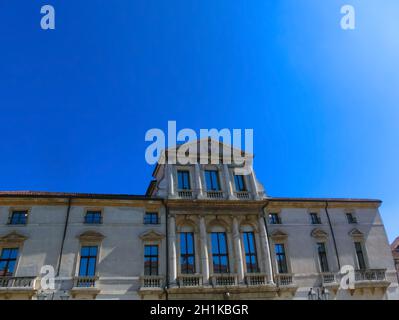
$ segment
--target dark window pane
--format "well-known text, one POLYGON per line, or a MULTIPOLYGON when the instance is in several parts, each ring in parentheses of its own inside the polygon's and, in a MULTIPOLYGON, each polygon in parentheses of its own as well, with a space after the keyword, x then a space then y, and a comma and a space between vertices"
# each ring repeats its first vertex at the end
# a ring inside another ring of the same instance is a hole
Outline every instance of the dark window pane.
POLYGON ((364 256, 363 251, 362 244, 359 242, 355 242, 355 246, 357 258, 359 266, 359 268, 363 270, 366 269, 366 265, 364 256))
POLYGON ((146 245, 144 249, 144 267, 145 275, 158 275, 158 246, 156 245, 146 245))
POLYGON ((190 184, 189 171, 178 171, 178 188, 182 190, 187 190, 191 189, 190 184))
POLYGON ((326 252, 325 245, 324 243, 319 243, 317 244, 318 250, 319 260, 322 273, 323 272, 329 272, 329 268, 328 263, 326 252))
POLYGON ((205 173, 205 175, 207 190, 214 191, 219 191, 220 189, 219 179, 218 175, 218 171, 214 170, 206 170, 205 173))
POLYGON ((10 220, 10 224, 18 225, 19 224, 26 224, 27 221, 28 211, 13 211, 10 220))
POLYGON ((0 258, 0 276, 12 276, 15 270, 16 261, 18 256, 18 248, 4 248, 1 253, 0 258))
POLYGON ((277 260, 278 268, 278 272, 281 273, 287 273, 288 271, 288 269, 286 259, 284 244, 275 244, 276 260, 277 260))
POLYGON ((235 175, 234 177, 236 190, 239 191, 246 191, 245 183, 244 180, 244 176, 240 175, 235 175))
POLYGON ((95 274, 96 266, 97 254, 98 250, 97 246, 85 246, 81 248, 80 266, 79 269, 79 276, 94 276, 95 274))
POLYGON ((189 232, 184 232, 180 234, 180 249, 181 253, 180 254, 181 272, 184 274, 191 273, 195 273, 195 266, 194 243, 194 238, 193 233, 189 232))
POLYGON ((214 273, 228 273, 229 271, 228 255, 227 251, 226 234, 223 232, 215 232, 211 234, 213 259, 214 273))

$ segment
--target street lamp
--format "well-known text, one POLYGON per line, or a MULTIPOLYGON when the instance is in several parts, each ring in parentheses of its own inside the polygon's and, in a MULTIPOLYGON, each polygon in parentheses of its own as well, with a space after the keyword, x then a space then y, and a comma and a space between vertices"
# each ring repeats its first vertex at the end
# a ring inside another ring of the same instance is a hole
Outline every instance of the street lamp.
POLYGON ((329 300, 329 298, 330 294, 328 289, 324 287, 320 288, 316 288, 316 291, 314 288, 310 288, 309 292, 308 293, 308 300, 329 300))

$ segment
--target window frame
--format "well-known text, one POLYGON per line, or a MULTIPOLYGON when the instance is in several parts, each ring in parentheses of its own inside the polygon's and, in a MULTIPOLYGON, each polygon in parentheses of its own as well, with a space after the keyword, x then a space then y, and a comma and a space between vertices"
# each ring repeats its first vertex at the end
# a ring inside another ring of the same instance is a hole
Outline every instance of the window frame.
POLYGON ((276 269, 278 274, 285 274, 290 273, 289 269, 289 265, 288 261, 286 243, 284 242, 275 242, 274 245, 274 252, 277 269, 276 269), (280 267, 282 266, 280 262, 281 260, 277 258, 280 257, 284 257, 283 262, 284 260, 285 273, 282 269, 283 272, 282 273, 280 267), (283 250, 282 249, 282 253, 276 251, 277 246, 281 246, 283 250))
POLYGON ((314 211, 310 212, 309 211, 310 220, 312 225, 318 225, 322 224, 321 218, 319 213, 317 212, 312 212, 314 211))
POLYGON ((212 265, 212 269, 214 274, 229 274, 230 272, 229 250, 227 235, 228 234, 224 231, 212 231, 210 235, 211 235, 211 243, 212 265), (215 268, 215 259, 219 260, 218 261, 218 266, 222 266, 223 257, 224 258, 226 258, 226 267, 222 270, 220 267, 216 272, 215 268), (222 253, 220 249, 221 249, 220 242, 220 235, 223 235, 224 239, 225 251, 225 253, 222 253), (217 250, 216 254, 214 251, 215 249, 214 242, 214 235, 216 235, 217 241, 217 250))
POLYGON ((277 225, 282 224, 281 216, 280 213, 276 212, 269 212, 268 215, 268 223, 271 225, 277 225), (274 219, 275 216, 276 219, 274 219), (273 220, 272 218, 273 217, 273 220))
POLYGON ((234 174, 234 184, 236 192, 246 192, 248 191, 245 178, 245 175, 240 175, 234 174), (242 190, 238 185, 237 187, 237 182, 240 184, 239 181, 237 181, 238 178, 239 177, 240 177, 242 184, 242 190))
POLYGON ((354 214, 353 212, 347 212, 345 213, 346 219, 348 224, 356 224, 358 223, 357 218, 354 214))
POLYGON ((257 252, 257 248, 255 232, 253 231, 243 231, 242 234, 242 238, 244 251, 245 261, 245 268, 247 273, 259 273, 260 271, 258 257, 257 252), (250 242, 248 237, 249 233, 251 235, 253 243, 253 250, 252 252, 250 242), (249 268, 248 269, 248 265, 247 258, 249 257, 251 267, 249 268), (249 252, 247 252, 246 247, 246 243, 249 249, 249 252), (252 263, 252 258, 254 258, 254 263, 252 263), (251 266, 255 265, 255 269, 251 266))
POLYGON ((80 247, 79 254, 79 264, 77 270, 77 276, 80 277, 96 277, 97 275, 97 267, 99 262, 100 250, 100 244, 96 243, 82 243, 80 247), (89 249, 89 255, 87 256, 83 256, 82 253, 83 248, 92 248, 95 247, 96 249, 96 255, 94 261, 94 274, 92 275, 87 274, 88 272, 89 265, 90 259, 94 257, 95 256, 90 255, 90 250, 92 249, 89 249), (82 262, 83 259, 87 259, 86 274, 81 274, 81 270, 82 262))
POLYGON ((160 223, 160 216, 158 211, 145 211, 143 218, 143 224, 146 225, 159 225, 160 223), (155 221, 152 217, 154 216, 156 217, 155 221), (152 216, 150 217, 152 218, 147 219, 148 216, 152 216))
POLYGON ((368 264, 365 250, 363 241, 355 240, 354 242, 355 252, 356 262, 359 269, 360 270, 367 270, 368 268, 368 264), (356 245, 359 245, 362 258, 362 263, 360 261, 359 256, 358 246, 356 245), (360 265, 363 263, 364 264, 364 268, 360 265))
POLYGON ((156 243, 145 243, 143 248, 143 252, 144 272, 143 270, 144 276, 159 276, 160 268, 160 244, 156 243), (149 247, 156 247, 156 255, 152 254, 151 250, 150 254, 146 254, 146 248, 149 247), (155 274, 153 274, 154 262, 151 258, 156 258, 156 262, 155 266, 156 270, 155 274), (150 264, 147 268, 146 264, 147 258, 150 258, 150 264), (148 268, 149 268, 150 272, 150 274, 146 273, 147 269, 148 268))
POLYGON ((329 273, 330 271, 330 267, 328 257, 328 252, 326 244, 326 242, 322 241, 318 241, 316 244, 318 260, 320 271, 322 273, 329 273), (319 250, 322 249, 322 251, 319 250))
POLYGON ((14 226, 26 226, 28 223, 30 215, 30 209, 26 208, 10 208, 9 215, 7 223, 7 225, 14 226), (23 213, 21 212, 25 212, 25 223, 11 223, 13 222, 13 218, 15 213, 23 213))
POLYGON ((220 179, 219 170, 217 169, 205 169, 204 172, 205 183, 206 187, 206 191, 211 192, 217 192, 222 191, 222 188, 220 179), (216 182, 218 188, 217 189, 213 188, 214 182, 215 182, 212 176, 213 176, 212 173, 214 173, 216 182), (211 186, 209 187, 208 185, 207 174, 209 174, 211 186))
POLYGON ((103 211, 102 209, 90 208, 89 209, 85 209, 84 222, 84 224, 93 225, 99 225, 103 224, 103 211), (90 223, 87 219, 88 214, 92 214, 95 213, 99 214, 99 220, 98 222, 94 222, 94 220, 91 222, 90 223))
POLYGON ((180 257, 179 261, 180 271, 181 274, 196 274, 196 260, 195 239, 195 233, 191 231, 182 231, 179 235, 179 245, 180 257), (188 252, 188 248, 187 244, 188 242, 187 235, 191 234, 192 248, 192 252, 190 253, 188 252), (187 272, 189 269, 190 264, 188 262, 190 257, 191 259, 192 257, 192 272, 187 272), (183 237, 184 237, 186 252, 183 253, 182 238, 183 237), (184 264, 183 261, 187 261, 184 264))
POLYGON ((20 254, 20 250, 21 250, 19 246, 3 246, 5 247, 0 247, 0 263, 4 261, 6 261, 4 272, 0 272, 0 277, 13 277, 16 273, 18 265, 20 254), (17 254, 15 258, 10 258, 10 254, 8 258, 2 258, 3 256, 4 250, 16 250, 17 254), (12 273, 6 273, 6 270, 8 270, 10 263, 10 261, 14 261, 14 265, 13 268, 12 273))
POLYGON ((177 189, 181 191, 188 191, 192 190, 191 183, 191 177, 190 170, 188 169, 177 169, 177 189), (186 177, 187 179, 188 188, 185 188, 184 178, 186 177), (184 176, 182 178, 183 185, 181 189, 180 182, 180 175, 184 176))

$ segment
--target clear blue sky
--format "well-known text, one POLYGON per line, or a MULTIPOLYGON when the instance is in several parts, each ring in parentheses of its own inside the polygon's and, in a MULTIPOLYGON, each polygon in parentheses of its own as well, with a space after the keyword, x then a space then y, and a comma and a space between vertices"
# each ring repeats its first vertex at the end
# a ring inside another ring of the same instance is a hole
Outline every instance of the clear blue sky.
POLYGON ((123 0, 104 1, 52 0, 40 1, 0 0, 0 107, 1 113, 0 190, 36 190, 143 194, 151 177, 152 168, 144 162, 145 132, 152 127, 166 129, 168 120, 176 120, 179 128, 254 128, 255 167, 259 178, 271 196, 313 197, 350 197, 379 198, 384 201, 381 211, 390 239, 399 234, 399 160, 399 2, 395 0, 293 0, 269 1, 259 0, 143 1, 123 0), (340 7, 350 3, 356 8, 356 31, 343 31, 340 27, 340 7), (40 7, 49 3, 56 8, 56 31, 40 30, 40 7))

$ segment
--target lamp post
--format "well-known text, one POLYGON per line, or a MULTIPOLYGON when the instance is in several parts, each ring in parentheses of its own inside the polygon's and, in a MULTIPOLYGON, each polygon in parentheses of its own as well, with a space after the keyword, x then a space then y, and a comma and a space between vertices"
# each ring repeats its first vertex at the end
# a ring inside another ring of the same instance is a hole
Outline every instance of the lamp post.
POLYGON ((322 288, 316 288, 316 291, 314 288, 310 288, 309 292, 308 293, 308 300, 329 300, 329 298, 330 294, 328 289, 324 287, 320 287, 322 288))

